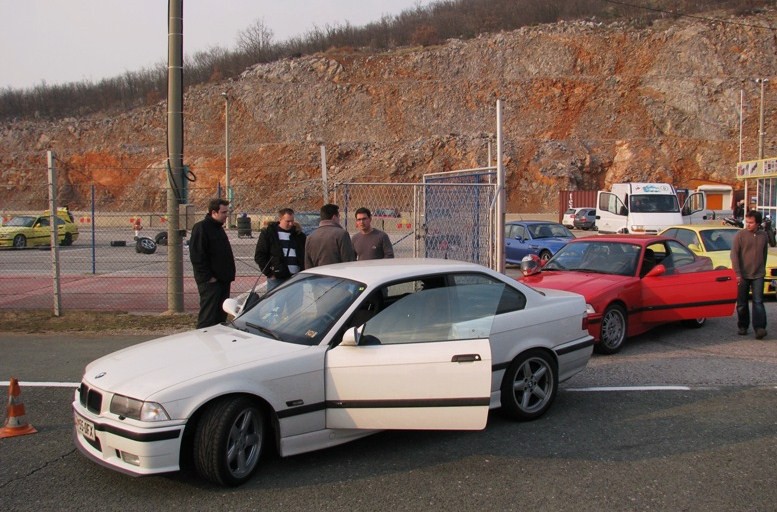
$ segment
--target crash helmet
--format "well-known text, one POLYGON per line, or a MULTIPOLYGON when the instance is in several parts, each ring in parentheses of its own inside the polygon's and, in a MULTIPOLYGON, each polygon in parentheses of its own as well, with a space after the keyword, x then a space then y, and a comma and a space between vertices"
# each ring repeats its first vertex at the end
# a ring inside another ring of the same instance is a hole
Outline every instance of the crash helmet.
POLYGON ((541 270, 542 265, 541 260, 536 254, 531 254, 523 257, 520 264, 520 269, 523 275, 527 276, 539 273, 541 270))

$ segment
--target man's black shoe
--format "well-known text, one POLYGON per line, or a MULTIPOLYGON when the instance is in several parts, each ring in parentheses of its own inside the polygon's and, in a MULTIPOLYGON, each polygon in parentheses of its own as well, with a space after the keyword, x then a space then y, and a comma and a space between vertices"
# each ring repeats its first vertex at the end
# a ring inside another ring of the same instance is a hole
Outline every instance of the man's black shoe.
POLYGON ((764 338, 767 334, 767 333, 766 329, 760 328, 756 329, 755 328, 756 338, 756 339, 760 340, 764 338))
POLYGON ((738 334, 741 335, 746 335, 748 332, 747 328, 739 328, 738 330, 738 334))

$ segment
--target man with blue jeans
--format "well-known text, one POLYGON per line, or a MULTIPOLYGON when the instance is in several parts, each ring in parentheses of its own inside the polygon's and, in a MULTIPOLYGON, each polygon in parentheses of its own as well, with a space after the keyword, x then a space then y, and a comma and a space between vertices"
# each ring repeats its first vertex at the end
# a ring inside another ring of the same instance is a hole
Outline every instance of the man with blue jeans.
POLYGON ((731 254, 732 267, 736 274, 738 287, 736 311, 737 315, 738 335, 747 335, 750 319, 750 313, 748 307, 748 298, 752 292, 752 321, 756 339, 763 339, 766 335, 766 315, 763 300, 763 295, 766 261, 768 249, 768 234, 759 228, 762 219, 761 212, 750 210, 745 216, 744 229, 737 233, 732 243, 731 254))

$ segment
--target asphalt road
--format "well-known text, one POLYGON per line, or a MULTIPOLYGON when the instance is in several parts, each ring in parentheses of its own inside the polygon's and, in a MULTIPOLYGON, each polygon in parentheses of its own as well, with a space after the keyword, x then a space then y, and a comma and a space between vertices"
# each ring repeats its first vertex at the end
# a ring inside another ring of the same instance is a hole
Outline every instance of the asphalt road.
POLYGON ((235 489, 217 488, 188 473, 142 478, 128 477, 97 466, 80 455, 73 447, 71 401, 85 363, 103 354, 148 338, 143 336, 25 335, 1 334, 0 380, 14 375, 21 380, 28 421, 40 431, 36 434, 0 440, 0 500, 3 510, 371 510, 564 510, 587 511, 616 510, 777 510, 777 303, 769 302, 766 309, 774 334, 761 341, 735 334, 734 319, 713 319, 702 329, 690 330, 677 326, 666 326, 629 340, 620 354, 594 357, 585 371, 564 383, 551 411, 536 422, 514 423, 492 410, 486 430, 475 432, 386 432, 335 448, 283 459, 270 456, 250 483, 235 489), (35 382, 62 382, 65 387, 35 386, 35 382))

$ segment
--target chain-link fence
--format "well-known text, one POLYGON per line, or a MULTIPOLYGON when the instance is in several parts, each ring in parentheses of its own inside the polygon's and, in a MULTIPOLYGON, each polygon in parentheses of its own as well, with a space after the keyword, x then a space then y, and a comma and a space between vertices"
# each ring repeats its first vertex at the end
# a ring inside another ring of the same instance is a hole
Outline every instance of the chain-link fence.
POLYGON ((496 259, 494 198, 496 194, 495 171, 491 168, 459 171, 426 176, 422 184, 354 183, 339 184, 335 189, 335 197, 341 208, 341 221, 349 231, 354 232, 355 211, 360 207, 368 207, 373 215, 372 226, 386 232, 393 243, 396 257, 427 257, 462 260, 493 267, 496 259))
MULTIPOLYGON (((0 245, 0 309, 49 309, 59 288, 62 309, 98 309, 120 311, 163 312, 168 309, 171 271, 167 243, 167 190, 139 188, 129 201, 123 195, 121 211, 116 211, 116 200, 109 185, 59 186, 56 205, 67 208, 73 220, 65 226, 71 238, 52 252, 47 235, 36 241, 34 230, 49 232, 48 227, 36 228, 35 219, 48 218, 48 188, 44 178, 39 189, 21 192, 0 211, 3 223, 0 245), (31 227, 17 230, 12 219, 21 216, 33 218, 31 227), (18 243, 18 236, 28 237, 23 245, 18 243)), ((373 226, 388 233, 395 248, 396 257, 436 257, 466 260, 488 265, 493 261, 492 222, 491 206, 496 188, 485 173, 473 172, 468 183, 433 177, 424 184, 347 183, 335 185, 332 202, 340 204, 343 226, 355 234, 354 212, 358 207, 367 206, 373 213, 373 226)), ((257 232, 267 222, 276 219, 279 208, 292 207, 298 219, 308 231, 318 225, 318 213, 324 197, 322 182, 313 180, 302 188, 307 192, 283 193, 276 187, 232 188, 233 208, 228 233, 236 260, 237 278, 231 289, 235 294, 251 289, 260 275, 254 259, 257 232)), ((209 199, 218 195, 218 190, 190 187, 187 194, 191 204, 180 207, 180 227, 189 233, 193 224, 204 217, 209 199)), ((183 301, 185 312, 197 312, 199 298, 184 238, 183 257, 183 301)))

